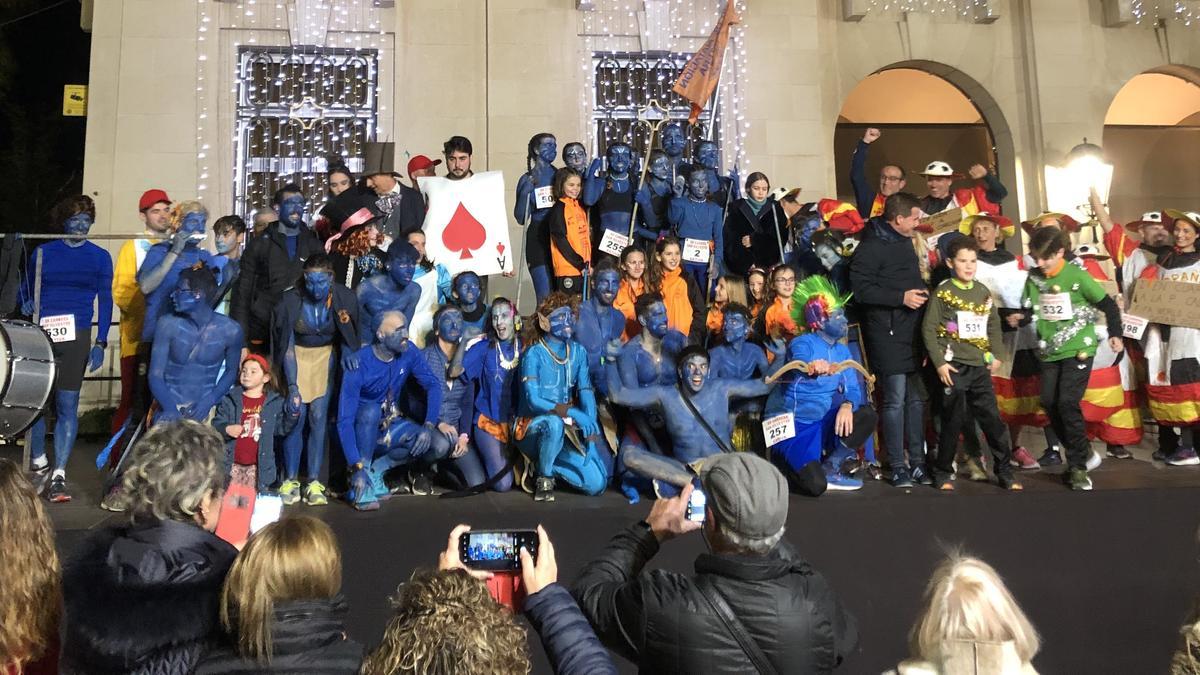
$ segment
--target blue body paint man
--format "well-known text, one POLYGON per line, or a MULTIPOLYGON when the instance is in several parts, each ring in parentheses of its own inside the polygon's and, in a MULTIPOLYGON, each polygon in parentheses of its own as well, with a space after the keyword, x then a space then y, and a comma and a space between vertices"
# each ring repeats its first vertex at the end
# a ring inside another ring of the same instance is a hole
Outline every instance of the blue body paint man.
POLYGON ((360 315, 363 326, 374 326, 381 312, 394 310, 404 314, 406 327, 411 321, 421 292, 419 285, 413 282, 419 255, 414 247, 406 242, 397 241, 392 243, 388 250, 388 273, 375 275, 361 283, 356 291, 361 306, 360 315))
POLYGON ((607 379, 601 366, 606 346, 612 340, 620 340, 625 326, 624 315, 612 306, 620 286, 620 272, 610 263, 602 263, 593 276, 593 289, 591 298, 580 305, 579 314, 576 330, 577 340, 586 351, 589 372, 593 374, 593 386, 602 398, 607 396, 607 379))
POLYGON ((527 216, 529 220, 525 240, 525 258, 539 303, 550 293, 550 241, 546 221, 551 207, 537 208, 535 191, 540 188, 548 188, 552 183, 556 168, 553 164, 557 154, 556 138, 550 133, 539 133, 530 139, 527 151, 527 172, 518 180, 513 214, 518 223, 525 224, 527 216))
POLYGON ((359 368, 344 373, 339 392, 337 430, 347 463, 353 472, 348 498, 358 510, 373 510, 379 508, 378 501, 392 494, 382 478, 387 471, 398 466, 408 467, 412 493, 432 494, 429 468, 444 456, 446 449, 443 443, 441 455, 435 448, 435 424, 441 405, 442 383, 430 370, 422 354, 408 342, 407 321, 401 311, 385 310, 376 317, 373 327, 374 343, 358 350, 359 368), (427 408, 424 423, 420 424, 398 414, 399 398, 410 375, 427 391, 427 408))
POLYGON ((628 235, 633 207, 637 192, 631 172, 634 163, 632 148, 624 143, 614 143, 607 148, 608 173, 604 176, 599 175, 600 159, 595 160, 586 171, 581 201, 584 205, 592 208, 594 233, 593 246, 598 247, 606 229, 624 236, 628 235))
MULTIPOLYGON (((440 377, 441 404, 437 412, 436 432, 434 436, 435 452, 448 455, 454 479, 463 487, 471 487, 481 484, 486 478, 478 454, 471 446, 469 432, 472 420, 472 387, 457 367, 451 367, 452 360, 457 360, 457 353, 462 347, 464 328, 462 313, 458 308, 448 305, 440 308, 434 316, 435 339, 421 351, 434 377, 440 377)), ((409 411, 414 413, 428 407, 427 392, 410 387, 409 411)))
POLYGON ((667 213, 670 201, 674 196, 671 178, 671 167, 669 157, 659 149, 650 154, 646 183, 638 189, 635 200, 638 204, 638 220, 635 226, 635 235, 649 256, 667 221, 667 213))
POLYGON ((602 493, 609 479, 595 441, 600 434, 597 418, 596 402, 587 366, 585 350, 573 340, 576 317, 569 299, 563 293, 553 293, 540 305, 529 347, 522 356, 520 367, 522 385, 519 392, 518 415, 514 432, 518 448, 529 460, 536 475, 534 499, 538 501, 552 501, 557 479, 587 494, 594 495, 602 493))
POLYGON ((238 377, 240 353, 244 342, 241 327, 230 318, 216 313, 211 304, 217 288, 215 277, 210 269, 187 269, 180 274, 177 288, 170 296, 175 312, 159 319, 152 350, 148 378, 151 391, 161 407, 154 423, 184 418, 205 422, 215 404, 230 390, 238 377))
POLYGON ((684 244, 684 253, 689 249, 684 240, 689 239, 701 242, 709 248, 708 262, 683 261, 684 270, 694 278, 702 291, 706 293, 709 288, 709 280, 723 273, 723 224, 721 207, 708 200, 708 182, 705 170, 696 168, 689 174, 686 196, 680 195, 671 200, 668 212, 668 219, 677 236, 684 244))
MULTIPOLYGON (((513 416, 517 398, 516 379, 521 349, 515 330, 515 313, 512 303, 506 298, 496 298, 490 308, 490 331, 487 338, 478 341, 468 347, 463 358, 463 375, 469 386, 477 390, 474 402, 475 417, 472 421, 472 440, 488 477, 496 476, 506 466, 505 449, 511 434, 510 420, 513 416)), ((496 480, 492 488, 500 493, 512 488, 512 474, 510 470, 496 480)))
POLYGON ((684 169, 687 163, 682 160, 687 141, 682 126, 676 121, 665 125, 661 134, 661 147, 667 159, 668 175, 672 185, 676 184, 682 176, 686 180, 684 169))

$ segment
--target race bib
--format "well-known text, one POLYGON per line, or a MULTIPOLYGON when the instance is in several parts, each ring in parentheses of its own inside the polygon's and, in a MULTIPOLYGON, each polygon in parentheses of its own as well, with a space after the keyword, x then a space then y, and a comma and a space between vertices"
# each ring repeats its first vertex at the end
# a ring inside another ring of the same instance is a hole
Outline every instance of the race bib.
POLYGON ((551 186, 546 186, 540 187, 534 189, 535 207, 539 209, 553 207, 554 201, 551 186))
POLYGON ((707 263, 711 255, 709 241, 689 238, 685 238, 682 254, 683 259, 688 262, 699 263, 707 263))
POLYGON ((1070 295, 1066 293, 1052 293, 1040 295, 1041 313, 1041 320, 1054 322, 1068 320, 1073 317, 1073 312, 1070 295))
POLYGON ((619 257, 621 253, 629 244, 629 237, 616 231, 606 229, 599 245, 599 250, 603 253, 617 257, 619 257))
POLYGON ((963 340, 982 339, 987 339, 987 326, 988 316, 968 311, 957 311, 957 333, 959 338, 963 340))
POLYGON ((39 319, 39 324, 48 335, 52 342, 58 343, 75 341, 76 337, 75 318, 72 314, 66 314, 64 315, 44 316, 39 319))
POLYGON ((788 413, 784 413, 766 419, 762 421, 762 427, 767 446, 772 446, 794 437, 796 433, 793 414, 788 413))
POLYGON ((1147 319, 1133 315, 1123 313, 1121 318, 1122 330, 1123 337, 1141 340, 1149 323, 1147 319))

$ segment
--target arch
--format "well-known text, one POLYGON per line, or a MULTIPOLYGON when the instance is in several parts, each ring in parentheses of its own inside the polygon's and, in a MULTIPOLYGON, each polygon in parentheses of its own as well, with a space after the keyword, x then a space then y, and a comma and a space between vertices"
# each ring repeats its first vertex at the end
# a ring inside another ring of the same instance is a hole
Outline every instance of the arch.
MULTIPOLYGON (((1002 204, 1006 211, 1016 214, 1017 192, 1020 183, 1015 153, 1013 133, 998 103, 978 81, 957 68, 935 61, 915 59, 895 62, 879 68, 869 74, 867 78, 895 71, 915 71, 936 78, 941 87, 941 95, 951 96, 947 85, 978 113, 978 119, 968 121, 961 107, 958 115, 941 122, 960 126, 964 129, 971 124, 981 125, 986 131, 985 144, 989 145, 990 156, 973 160, 982 163, 993 163, 1000 178, 1009 189, 1009 195, 1002 204)), ((851 152, 843 150, 844 138, 840 142, 835 132, 838 194, 849 195, 848 175, 851 152)), ((867 77, 857 83, 843 98, 844 102, 852 99, 854 90, 863 85, 867 77)), ((908 189, 920 193, 924 187, 919 181, 909 184, 908 189)), ((967 165, 954 167, 965 174, 967 165)), ((868 180, 874 181, 874 177, 868 168, 868 180)), ((851 151, 857 139, 852 139, 849 146, 851 151)), ((871 120, 860 120, 859 128, 871 120)), ((920 161, 926 162, 939 158, 929 157, 920 161)), ((909 169, 922 169, 914 163, 909 169)), ((973 137, 980 143, 977 131, 973 137)), ((839 128, 844 122, 839 118, 839 128)))
POLYGON ((1106 113, 1102 145, 1114 169, 1109 199, 1110 210, 1119 222, 1133 219, 1143 212, 1168 208, 1192 210, 1200 207, 1200 167, 1194 159, 1200 152, 1200 69, 1185 65, 1169 64, 1149 69, 1132 77, 1114 94, 1106 113))

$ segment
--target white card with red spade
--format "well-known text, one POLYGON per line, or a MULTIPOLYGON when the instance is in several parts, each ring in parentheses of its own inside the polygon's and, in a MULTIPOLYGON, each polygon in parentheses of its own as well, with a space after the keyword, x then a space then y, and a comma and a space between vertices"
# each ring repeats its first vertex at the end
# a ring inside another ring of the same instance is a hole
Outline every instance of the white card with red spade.
POLYGON ((482 276, 513 271, 515 262, 509 234, 503 173, 499 171, 489 171, 476 174, 469 178, 453 181, 443 177, 422 177, 417 180, 428 205, 423 227, 426 237, 426 252, 430 259, 445 266, 451 275, 470 270, 482 276))

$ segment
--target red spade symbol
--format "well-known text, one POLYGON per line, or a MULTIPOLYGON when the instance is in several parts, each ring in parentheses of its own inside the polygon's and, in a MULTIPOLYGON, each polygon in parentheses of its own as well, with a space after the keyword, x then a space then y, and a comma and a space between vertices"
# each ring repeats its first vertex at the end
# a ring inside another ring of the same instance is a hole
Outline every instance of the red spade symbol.
POLYGON ((442 233, 442 243, 450 251, 461 252, 460 259, 472 259, 471 251, 479 249, 486 240, 486 228, 460 203, 442 233))

